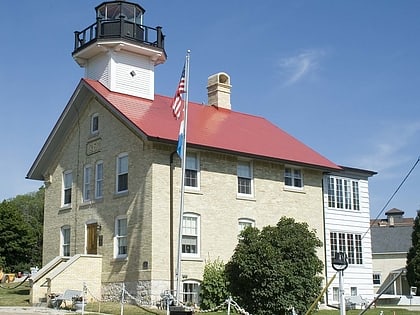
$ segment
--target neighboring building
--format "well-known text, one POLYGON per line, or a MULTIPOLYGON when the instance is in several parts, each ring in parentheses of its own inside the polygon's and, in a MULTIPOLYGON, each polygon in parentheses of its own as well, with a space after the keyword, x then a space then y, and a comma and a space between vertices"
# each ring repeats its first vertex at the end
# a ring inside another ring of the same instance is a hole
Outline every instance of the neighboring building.
POLYGON ((412 245, 411 236, 413 232, 414 218, 403 218, 404 211, 394 208, 384 213, 388 218, 377 221, 372 220, 371 224, 373 267, 373 281, 375 293, 384 293, 388 298, 390 294, 394 296, 406 295, 410 295, 410 287, 407 280, 405 270, 407 259, 407 253, 412 245), (386 288, 393 280, 393 284, 386 288))
MULTIPOLYGON (((163 290, 174 290, 179 212, 181 163, 175 152, 180 122, 173 118, 171 107, 172 98, 154 94, 154 67, 166 61, 162 29, 145 27, 143 20, 144 9, 128 1, 105 2, 96 8, 97 21, 83 31, 75 33, 74 60, 85 69, 85 77, 80 82, 28 173, 27 178, 45 181, 45 199, 43 265, 49 268, 40 269, 39 284, 45 280, 49 286, 45 294, 35 294, 33 301, 52 291, 54 279, 48 276, 49 271, 64 260, 76 265, 78 259, 102 259, 101 282, 103 298, 116 297, 123 282, 131 294, 142 299, 145 303, 158 301, 163 290), (72 257, 58 260, 57 256, 72 257)), ((197 303, 199 287, 206 260, 220 258, 227 263, 237 243, 239 231, 249 225, 261 228, 268 225, 275 225, 282 216, 292 217, 309 225, 325 243, 318 256, 327 266, 326 277, 331 277, 330 256, 334 242, 341 242, 340 233, 345 233, 347 245, 343 248, 354 260, 345 275, 354 274, 354 284, 359 283, 357 294, 367 294, 371 292, 365 283, 365 275, 371 282, 370 234, 360 238, 369 226, 369 201, 367 179, 373 172, 340 167, 264 119, 233 111, 230 102, 230 77, 224 72, 208 77, 208 105, 190 102, 185 187, 185 207, 182 232, 182 274, 184 301, 197 303), (331 206, 332 194, 337 194, 337 202, 343 197, 344 205, 331 206), (330 178, 339 178, 335 192, 329 191, 330 178), (337 235, 333 242, 329 235, 337 235), (347 208, 348 201, 353 208, 347 208)), ((83 273, 77 272, 77 281, 84 282, 83 273)), ((55 271, 55 278, 62 271, 55 271)))
MULTIPOLYGON (((370 212, 369 201, 368 178, 376 174, 375 172, 347 167, 342 166, 342 170, 338 172, 333 172, 324 176, 324 197, 325 219, 325 243, 327 278, 329 279, 336 273, 332 266, 332 259, 337 252, 346 252, 348 259, 348 267, 344 272, 344 295, 348 297, 351 296, 360 296, 364 299, 368 300, 372 300, 373 296, 372 275, 372 260, 370 226, 370 212)), ((339 282, 338 276, 330 287, 327 294, 328 298, 328 304, 334 305, 339 303, 339 282)))

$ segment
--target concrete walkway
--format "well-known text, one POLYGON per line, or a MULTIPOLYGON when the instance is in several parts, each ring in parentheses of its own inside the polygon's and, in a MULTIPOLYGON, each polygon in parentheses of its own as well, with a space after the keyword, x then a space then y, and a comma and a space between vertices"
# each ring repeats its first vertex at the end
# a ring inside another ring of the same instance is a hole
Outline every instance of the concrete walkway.
POLYGON ((31 307, 27 306, 29 307, 0 307, 0 314, 5 314, 10 315, 14 314, 41 315, 56 315, 71 314, 71 313, 75 314, 75 312, 68 311, 64 310, 58 310, 50 308, 42 307, 31 307))
MULTIPOLYGON (((0 314, 3 315, 13 315, 17 314, 17 315, 21 314, 30 315, 54 315, 75 314, 81 314, 80 310, 79 312, 78 312, 66 310, 59 310, 51 308, 43 307, 31 307, 27 306, 29 307, 0 307, 0 314)), ((99 313, 85 312, 85 314, 101 314, 99 313)))

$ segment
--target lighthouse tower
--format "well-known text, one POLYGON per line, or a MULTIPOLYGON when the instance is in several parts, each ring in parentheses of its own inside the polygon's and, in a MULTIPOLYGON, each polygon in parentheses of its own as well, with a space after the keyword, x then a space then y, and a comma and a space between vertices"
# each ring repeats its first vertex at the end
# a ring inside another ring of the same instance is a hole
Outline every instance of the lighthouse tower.
POLYGON ((101 4, 95 8, 96 14, 96 21, 81 31, 75 31, 74 51, 72 53, 73 58, 80 66, 85 68, 85 78, 97 80, 112 91, 154 100, 154 66, 166 62, 166 53, 164 49, 164 37, 160 25, 154 28, 144 25, 144 15, 145 11, 139 4, 123 1, 109 1, 101 4))

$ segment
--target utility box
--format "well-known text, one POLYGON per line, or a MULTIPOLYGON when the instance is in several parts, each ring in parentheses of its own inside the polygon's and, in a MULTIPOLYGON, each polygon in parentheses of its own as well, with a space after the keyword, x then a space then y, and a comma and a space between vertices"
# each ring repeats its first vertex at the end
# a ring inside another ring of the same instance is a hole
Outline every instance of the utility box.
POLYGON ((182 306, 170 306, 169 309, 170 313, 168 314, 173 315, 192 315, 195 313, 191 310, 188 310, 186 309, 182 306))

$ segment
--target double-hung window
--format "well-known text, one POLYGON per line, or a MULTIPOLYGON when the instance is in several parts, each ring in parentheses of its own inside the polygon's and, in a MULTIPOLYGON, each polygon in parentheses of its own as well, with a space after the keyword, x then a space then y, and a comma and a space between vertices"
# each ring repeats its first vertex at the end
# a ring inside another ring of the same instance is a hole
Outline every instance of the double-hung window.
POLYGON ((96 113, 91 116, 91 134, 97 134, 99 131, 99 115, 96 113))
POLYGON ((254 227, 255 225, 255 221, 251 219, 243 218, 242 218, 238 220, 238 229, 239 235, 245 228, 250 227, 254 227))
POLYGON ((90 165, 86 165, 84 168, 83 185, 83 201, 85 202, 91 200, 91 182, 92 168, 90 165))
POLYGON ((96 163, 95 178, 95 198, 98 199, 102 198, 103 196, 103 183, 104 179, 103 168, 103 161, 99 161, 96 163))
POLYGON ((284 174, 284 180, 285 186, 289 187, 298 188, 300 189, 303 188, 303 181, 302 170, 297 168, 285 167, 284 174))
POLYGON ((186 281, 184 282, 183 283, 183 302, 186 304, 193 304, 198 305, 199 303, 200 284, 196 281, 186 281))
POLYGON ((61 241, 61 253, 59 253, 63 256, 70 256, 70 231, 71 231, 69 226, 63 226, 61 229, 61 233, 60 237, 61 241))
POLYGON ((381 283, 381 274, 379 273, 375 273, 374 271, 373 276, 373 284, 376 285, 380 285, 381 283))
POLYGON ((184 214, 183 218, 182 231, 182 240, 181 245, 182 249, 182 253, 184 257, 199 257, 199 247, 200 225, 200 216, 193 214, 184 214))
POLYGON ((115 235, 114 250, 114 254, 115 258, 123 258, 127 257, 128 252, 127 233, 127 218, 125 216, 117 217, 117 218, 115 222, 115 235))
POLYGON ((128 154, 126 153, 122 153, 124 154, 120 154, 117 158, 117 172, 116 176, 117 176, 116 182, 117 192, 123 192, 128 191, 128 154))
POLYGON ((65 171, 63 174, 63 195, 62 193, 63 206, 67 206, 71 204, 72 188, 72 181, 73 183, 72 172, 70 171, 65 171))
POLYGON ((238 189, 237 191, 239 195, 247 195, 251 196, 253 194, 252 175, 252 163, 248 161, 238 161, 237 168, 238 189))
POLYGON ((185 186, 191 188, 199 189, 199 157, 197 153, 188 153, 186 159, 185 180, 185 186))

